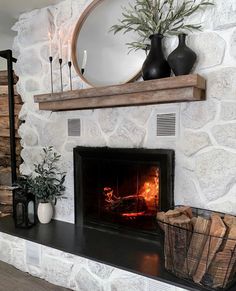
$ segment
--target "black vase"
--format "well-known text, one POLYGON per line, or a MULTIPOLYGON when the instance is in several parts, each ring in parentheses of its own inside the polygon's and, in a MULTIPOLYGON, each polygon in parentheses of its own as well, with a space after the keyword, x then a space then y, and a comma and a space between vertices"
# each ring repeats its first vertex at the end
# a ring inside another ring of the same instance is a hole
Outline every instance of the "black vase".
POLYGON ((168 62, 171 68, 176 76, 182 75, 186 75, 190 73, 196 61, 197 57, 196 53, 187 46, 185 42, 186 40, 186 34, 181 34, 178 36, 179 40, 179 44, 177 48, 170 54, 168 58, 168 62))
POLYGON ((142 67, 142 76, 144 80, 158 79, 161 78, 169 77, 171 73, 171 70, 169 65, 166 59, 165 58, 163 51, 162 44, 163 35, 161 34, 154 34, 150 36, 151 44, 151 46, 150 51, 142 67))

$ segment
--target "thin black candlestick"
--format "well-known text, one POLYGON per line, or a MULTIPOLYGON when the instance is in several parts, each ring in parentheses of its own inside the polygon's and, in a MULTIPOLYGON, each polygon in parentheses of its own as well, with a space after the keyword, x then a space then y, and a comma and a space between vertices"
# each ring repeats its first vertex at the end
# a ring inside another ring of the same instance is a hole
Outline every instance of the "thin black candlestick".
POLYGON ((62 58, 59 58, 60 69, 60 73, 61 87, 61 92, 63 92, 63 86, 62 73, 62 58))
POLYGON ((70 90, 72 90, 72 77, 71 72, 72 62, 70 61, 68 61, 69 72, 70 86, 70 90))
POLYGON ((49 58, 50 63, 50 67, 51 81, 51 94, 53 94, 53 77, 52 64, 53 58, 51 55, 49 58))

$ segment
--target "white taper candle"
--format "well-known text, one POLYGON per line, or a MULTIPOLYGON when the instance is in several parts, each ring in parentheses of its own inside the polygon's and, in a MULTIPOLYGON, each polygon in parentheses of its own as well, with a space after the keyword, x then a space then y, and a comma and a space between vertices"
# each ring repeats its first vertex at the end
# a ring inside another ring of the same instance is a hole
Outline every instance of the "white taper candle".
POLYGON ((82 69, 85 69, 87 61, 87 52, 85 49, 84 51, 82 65, 82 69))
POLYGON ((58 43, 59 55, 59 59, 62 59, 62 45, 61 32, 59 31, 58 43))
POLYGON ((72 61, 71 60, 71 42, 72 41, 68 40, 68 55, 67 53, 68 58, 68 62, 72 61))
POLYGON ((52 57, 52 36, 50 32, 48 32, 49 42, 49 56, 52 57))

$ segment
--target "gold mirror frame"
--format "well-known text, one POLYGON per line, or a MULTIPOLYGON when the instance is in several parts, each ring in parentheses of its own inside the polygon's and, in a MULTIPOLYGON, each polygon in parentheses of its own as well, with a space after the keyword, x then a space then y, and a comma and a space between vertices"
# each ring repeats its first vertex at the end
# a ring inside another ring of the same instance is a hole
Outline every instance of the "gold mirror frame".
MULTIPOLYGON (((93 0, 84 11, 80 17, 76 25, 73 33, 72 42, 72 62, 75 69, 80 78, 89 85, 93 87, 97 86, 95 85, 94 85, 83 76, 79 67, 78 62, 76 50, 77 50, 77 41, 81 30, 83 25, 89 16, 92 11, 101 3, 105 0, 93 0)), ((136 80, 140 77, 141 77, 141 67, 140 70, 132 77, 122 84, 134 82, 136 80)), ((102 87, 105 86, 104 84, 102 87)))

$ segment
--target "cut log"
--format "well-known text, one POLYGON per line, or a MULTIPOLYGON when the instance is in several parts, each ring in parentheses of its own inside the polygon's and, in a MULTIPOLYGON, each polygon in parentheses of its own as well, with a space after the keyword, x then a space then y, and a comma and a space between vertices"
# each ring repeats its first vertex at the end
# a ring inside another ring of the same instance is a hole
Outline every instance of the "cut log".
POLYGON ((236 217, 228 214, 227 213, 224 217, 224 219, 223 219, 225 224, 229 227, 233 226, 231 225, 236 225, 236 217))
POLYGON ((226 231, 226 227, 224 223, 219 215, 215 214, 211 215, 211 225, 209 235, 205 244, 199 263, 196 271, 193 277, 194 282, 199 283, 200 283, 203 277, 207 271, 216 253, 219 249, 222 243, 224 235, 225 235, 226 231))
POLYGON ((188 249, 187 258, 185 262, 185 267, 187 270, 188 274, 189 274, 191 278, 195 273, 199 262, 199 258, 200 258, 203 251, 203 249, 207 240, 210 228, 211 222, 210 220, 203 218, 199 216, 199 217, 196 218, 196 221, 194 227, 193 233, 190 244, 188 249))
POLYGON ((191 207, 187 206, 180 206, 182 207, 178 207, 174 209, 178 211, 182 214, 184 214, 190 218, 190 219, 193 218, 193 215, 191 207))
POLYGON ((9 187, 12 183, 11 168, 9 167, 3 168, 5 167, 0 167, 0 185, 9 185, 9 187))
MULTIPOLYGON (((10 133, 9 129, 0 129, 0 138, 3 137, 10 137, 10 133)), ((16 129, 15 132, 15 137, 18 138, 19 138, 18 131, 18 129, 16 129)))
POLYGON ((228 263, 232 257, 232 253, 229 251, 225 251, 227 252, 218 252, 215 257, 208 271, 204 276, 202 280, 203 284, 213 288, 223 287, 225 279, 226 279, 226 275, 228 267, 228 263))
POLYGON ((192 219, 191 217, 191 221, 193 228, 194 228, 197 221, 197 217, 193 217, 192 219))
POLYGON ((228 234, 225 238, 224 241, 224 245, 222 251, 217 253, 204 279, 204 283, 212 285, 210 286, 214 288, 222 287, 220 288, 226 287, 227 284, 231 275, 232 275, 233 268, 236 262, 236 225, 233 224, 230 228, 228 234), (213 282, 212 284, 210 283, 213 282))
POLYGON ((8 204, 2 203, 0 201, 0 212, 4 214, 11 214, 13 212, 13 208, 12 204, 8 204))
POLYGON ((12 205, 12 189, 13 191, 12 187, 0 186, 0 204, 5 205, 12 205))
MULTIPOLYGON (((4 129, 9 129, 10 125, 9 127, 9 116, 0 116, 0 133, 1 135, 1 130, 4 129)), ((19 120, 17 116, 15 116, 15 128, 18 129, 21 123, 21 121, 19 120)))
POLYGON ((181 214, 178 210, 174 209, 175 210, 170 210, 165 213, 165 217, 169 219, 170 218, 172 218, 180 216, 181 214))
MULTIPOLYGON (((1 104, 1 101, 0 104, 0 116, 9 116, 9 111, 8 104, 1 104)), ((22 105, 20 104, 15 104, 15 110, 14 114, 17 115, 19 115, 19 113, 21 109, 22 105)))
POLYGON ((177 217, 169 217, 168 220, 169 218, 169 223, 172 225, 183 228, 184 229, 191 230, 191 221, 188 216, 187 216, 183 214, 182 214, 177 217))
MULTIPOLYGON (((6 71, 0 71, 0 86, 4 85, 8 85, 8 72, 6 71)), ((14 73, 13 71, 13 78, 14 84, 16 84, 18 80, 18 78, 14 73)))
MULTIPOLYGON (((11 164, 11 159, 9 155, 2 155, 0 151, 0 167, 9 167, 11 164)), ((17 157, 16 163, 17 161, 17 165, 18 167, 21 163, 21 157, 17 157)))
POLYGON ((167 252, 165 252, 166 260, 169 260, 168 264, 172 264, 171 268, 174 273, 178 276, 184 278, 188 277, 187 271, 184 265, 187 255, 187 251, 190 241, 192 233, 191 234, 192 226, 191 221, 189 217, 183 214, 177 217, 173 217, 169 218, 169 223, 172 225, 168 225, 166 231, 168 234, 167 236, 169 241, 165 241, 165 246, 168 245, 167 252))
MULTIPOLYGON (((8 99, 8 94, 1 94, 0 92, 0 103, 3 104, 8 104, 9 100, 8 101, 9 97, 8 99)), ((21 104, 21 105, 23 104, 22 99, 20 95, 15 93, 14 98, 14 103, 17 104, 21 104)))
POLYGON ((169 218, 177 217, 181 215, 180 214, 178 211, 174 210, 170 210, 166 212, 163 218, 164 218, 164 222, 167 223, 163 225, 165 233, 165 243, 164 247, 165 261, 165 268, 170 271, 173 271, 173 249, 172 236, 172 232, 174 231, 173 227, 169 225, 169 218))
MULTIPOLYGON (((6 94, 7 96, 8 92, 8 85, 0 85, 0 96, 2 94, 6 94)), ((16 96, 18 94, 16 93, 17 91, 15 84, 14 86, 14 92, 16 96)))
MULTIPOLYGON (((4 156, 5 155, 10 155, 10 138, 2 137, 0 137, 0 154, 4 156)), ((21 151, 21 147, 20 140, 18 139, 16 139, 16 152, 17 156, 19 156, 21 151)), ((2 166, 1 163, 0 166, 2 166)))
POLYGON ((161 222, 165 222, 165 212, 158 212, 156 217, 157 219, 158 224, 163 231, 165 231, 165 224, 161 222))

